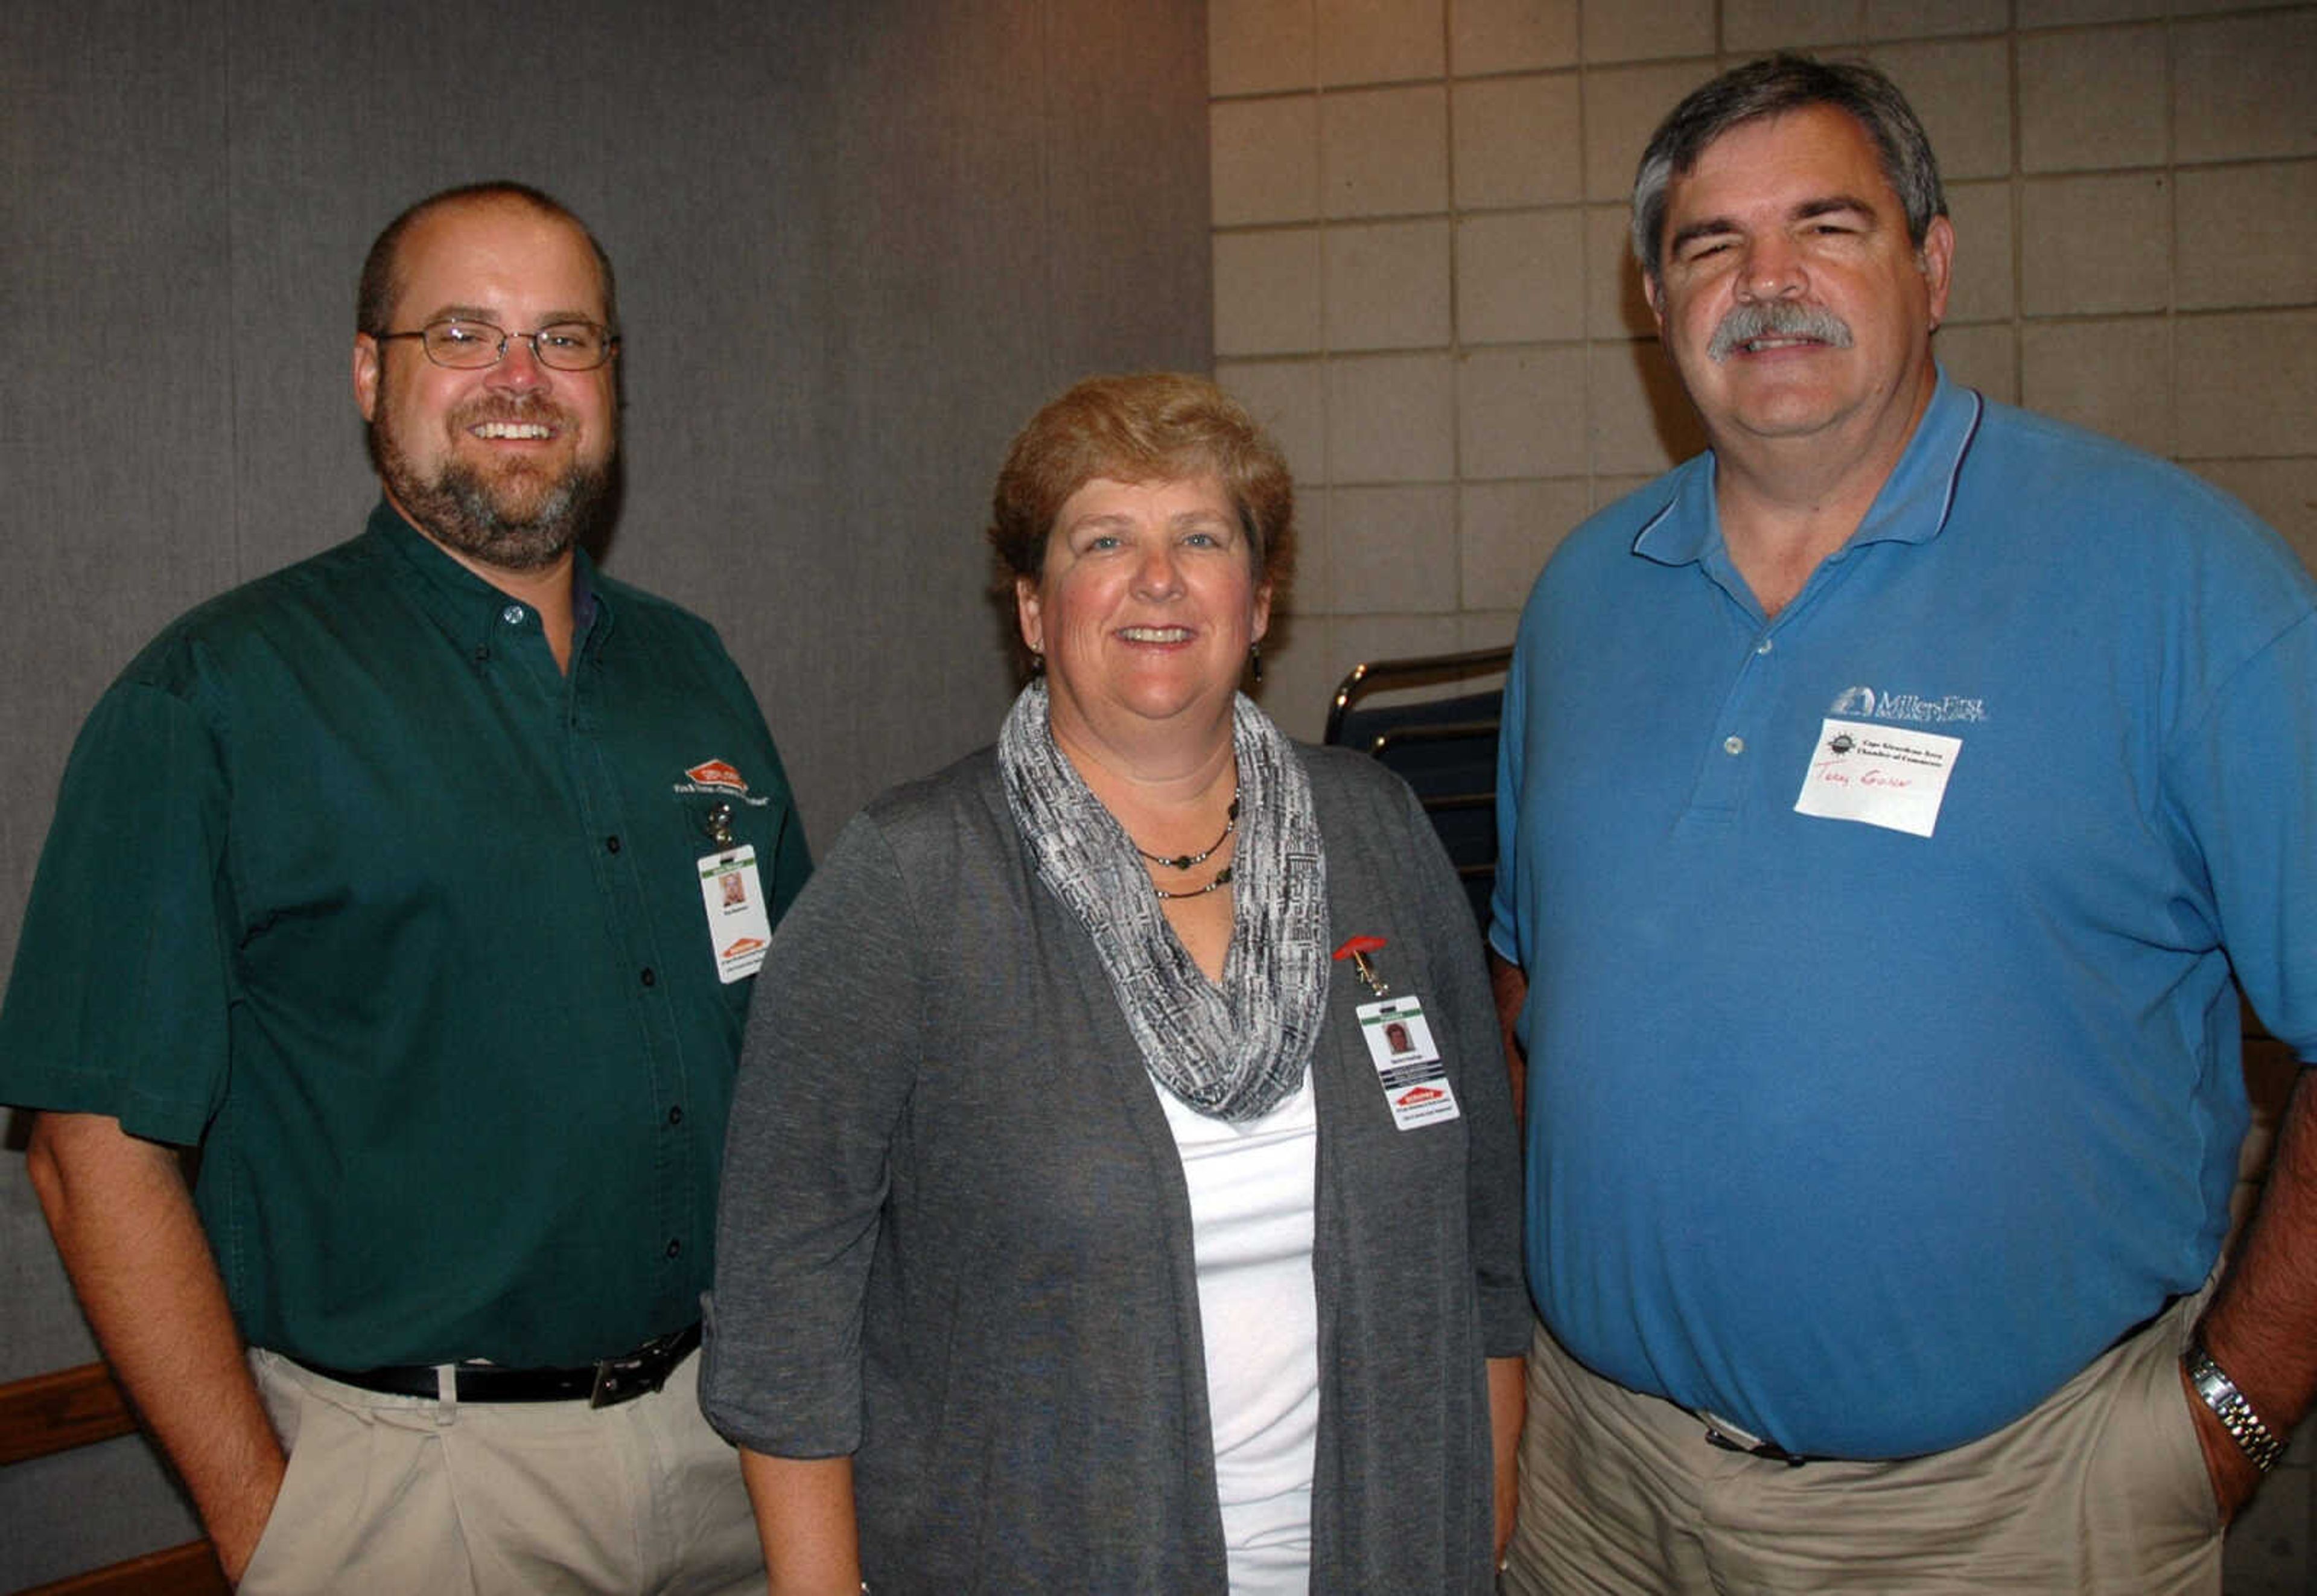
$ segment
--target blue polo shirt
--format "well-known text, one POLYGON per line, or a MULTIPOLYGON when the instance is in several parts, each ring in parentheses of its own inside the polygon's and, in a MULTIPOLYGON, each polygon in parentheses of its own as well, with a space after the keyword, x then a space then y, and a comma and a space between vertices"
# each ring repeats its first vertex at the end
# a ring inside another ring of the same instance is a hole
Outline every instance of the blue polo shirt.
POLYGON ((567 675, 557 668, 535 612, 474 576, 381 504, 359 538, 217 598, 172 625, 131 664, 94 710, 68 763, 0 1018, 0 1102, 116 1116, 132 1134, 202 1149, 194 1196, 240 1329, 252 1342, 340 1368, 488 1358, 509 1366, 579 1365, 693 1322, 709 1280, 723 1133, 752 980, 722 980, 698 862, 724 851, 711 832, 753 848, 768 915, 776 918, 805 877, 805 845, 776 752, 745 681, 704 622, 579 564, 579 617, 567 675))
POLYGON ((1592 517, 1557 552, 1526 606, 1507 700, 1499 794, 1502 856, 1490 940, 1529 976, 1529 1278, 1541 1314, 1572 1354, 1622 1385, 1716 1412, 1796 1452, 1860 1457, 1914 1456, 1973 1439, 2022 1414, 2173 1294, 2196 1289, 2214 1265, 2247 1118, 2231 969, 2276 1033, 2317 1058, 2317 588, 2289 550, 2236 504, 2184 472, 2098 437, 1985 400, 1943 380, 1908 450, 1858 530, 1778 615, 1766 621, 1721 542, 1709 453, 1592 517), (1826 813, 1829 780, 1854 785, 1826 813))

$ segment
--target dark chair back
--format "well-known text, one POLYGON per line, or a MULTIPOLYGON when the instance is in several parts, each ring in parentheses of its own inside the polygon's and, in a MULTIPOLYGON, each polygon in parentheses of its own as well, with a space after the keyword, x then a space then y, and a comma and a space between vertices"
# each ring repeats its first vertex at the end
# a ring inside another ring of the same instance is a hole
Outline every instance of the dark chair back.
POLYGON ((1502 686, 1485 678, 1501 676, 1511 657, 1508 647, 1362 663, 1346 675, 1331 704, 1324 740, 1367 752, 1402 776, 1418 794, 1465 887, 1478 923, 1486 928, 1496 862, 1495 786, 1502 686), (1369 703, 1370 695, 1431 687, 1447 689, 1432 696, 1369 703))

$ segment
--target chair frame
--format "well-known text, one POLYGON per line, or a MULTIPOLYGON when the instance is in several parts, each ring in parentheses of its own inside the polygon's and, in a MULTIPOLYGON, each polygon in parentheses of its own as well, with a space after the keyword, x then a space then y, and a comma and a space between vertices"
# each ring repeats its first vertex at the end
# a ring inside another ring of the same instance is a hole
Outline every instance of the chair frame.
MULTIPOLYGON (((0 1466, 26 1461, 112 1439, 138 1430, 134 1411, 104 1363, 94 1362, 22 1378, 0 1386, 0 1466)), ((201 1538, 19 1592, 17 1596, 230 1596, 230 1590, 209 1541, 201 1538)))

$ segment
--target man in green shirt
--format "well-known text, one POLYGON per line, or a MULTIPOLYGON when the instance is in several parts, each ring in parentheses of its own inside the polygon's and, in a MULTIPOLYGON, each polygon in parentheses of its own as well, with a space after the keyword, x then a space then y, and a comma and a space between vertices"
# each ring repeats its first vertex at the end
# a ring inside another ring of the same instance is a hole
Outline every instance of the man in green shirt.
POLYGON ((353 373, 384 498, 358 538, 201 605, 148 646, 94 709, 69 762, 0 1019, 0 1100, 38 1109, 28 1167, 103 1349, 186 1484, 228 1572, 246 1591, 712 1591, 761 1589, 762 1564, 734 1456, 699 1420, 693 1370, 733 1063, 762 946, 809 866, 775 749, 744 680, 704 622, 598 573, 578 543, 605 503, 616 451, 616 309, 611 266, 582 222, 536 190, 493 183, 422 201, 382 232, 362 275, 353 373))

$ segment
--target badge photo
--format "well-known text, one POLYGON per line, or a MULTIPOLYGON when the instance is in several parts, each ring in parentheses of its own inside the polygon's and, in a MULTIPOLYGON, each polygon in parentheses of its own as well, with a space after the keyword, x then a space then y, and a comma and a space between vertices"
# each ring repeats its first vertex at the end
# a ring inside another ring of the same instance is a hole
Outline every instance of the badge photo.
POLYGON ((746 844, 700 858, 697 865, 711 943, 720 982, 729 984, 754 974, 764 962, 771 934, 769 917, 763 898, 754 846, 746 844))

